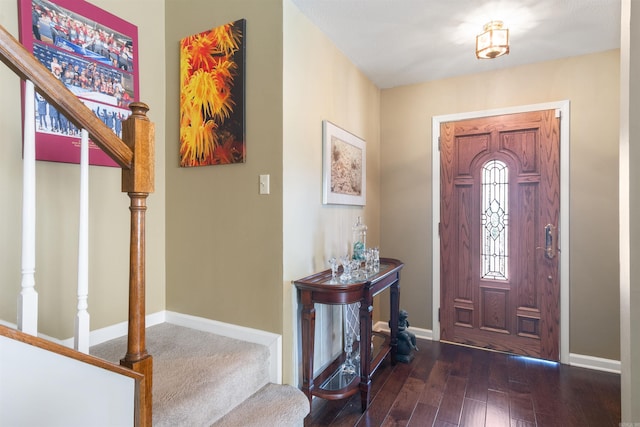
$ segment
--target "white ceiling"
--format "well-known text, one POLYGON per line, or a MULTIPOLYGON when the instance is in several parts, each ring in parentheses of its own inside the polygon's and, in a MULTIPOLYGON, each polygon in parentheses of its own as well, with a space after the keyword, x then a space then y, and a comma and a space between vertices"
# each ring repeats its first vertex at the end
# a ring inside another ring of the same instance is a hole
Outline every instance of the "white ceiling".
POLYGON ((477 73, 542 61, 580 55, 617 48, 620 44, 620 0, 292 0, 295 5, 361 70, 380 88, 388 88, 467 74, 477 73), (478 60, 475 56, 475 36, 482 32, 483 25, 492 20, 502 20, 510 32, 510 54, 491 60, 478 60))

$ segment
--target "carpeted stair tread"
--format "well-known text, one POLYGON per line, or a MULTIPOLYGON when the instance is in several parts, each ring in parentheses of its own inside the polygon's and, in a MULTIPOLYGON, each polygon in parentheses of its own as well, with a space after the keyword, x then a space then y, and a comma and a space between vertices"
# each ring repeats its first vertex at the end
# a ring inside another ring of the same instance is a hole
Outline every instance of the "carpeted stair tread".
MULTIPOLYGON (((163 323, 146 329, 146 343, 148 352, 153 356, 153 426, 209 426, 222 417, 232 408, 236 407, 268 383, 268 367, 269 349, 265 346, 166 323, 163 323)), ((126 352, 126 336, 90 348, 91 354, 116 363, 126 352)))
POLYGON ((310 407, 308 399, 301 391, 294 387, 287 385, 278 385, 269 383, 218 421, 211 427, 260 427, 267 426, 290 427, 302 426, 305 416, 309 413, 310 407))

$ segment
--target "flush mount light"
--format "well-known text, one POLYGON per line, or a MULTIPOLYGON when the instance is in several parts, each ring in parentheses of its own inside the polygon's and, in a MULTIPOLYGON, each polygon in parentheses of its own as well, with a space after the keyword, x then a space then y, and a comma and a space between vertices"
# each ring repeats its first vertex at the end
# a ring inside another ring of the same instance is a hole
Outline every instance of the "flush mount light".
POLYGON ((509 53, 509 30, 503 27, 503 21, 491 21, 483 26, 484 32, 476 36, 476 57, 479 59, 492 59, 509 53))

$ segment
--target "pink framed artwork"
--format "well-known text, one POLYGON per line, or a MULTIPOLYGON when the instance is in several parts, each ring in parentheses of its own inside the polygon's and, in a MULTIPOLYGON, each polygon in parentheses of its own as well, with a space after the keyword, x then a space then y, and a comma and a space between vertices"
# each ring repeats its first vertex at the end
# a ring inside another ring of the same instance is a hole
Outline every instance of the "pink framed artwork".
MULTIPOLYGON (((129 103, 139 100, 139 80, 137 27, 83 0, 19 0, 20 42, 74 94, 121 138, 122 123, 130 114, 129 103)), ((55 162, 80 163, 80 131, 41 96, 35 93, 36 131, 36 159, 55 162)), ((118 166, 99 147, 90 142, 89 161, 91 165, 118 166)))

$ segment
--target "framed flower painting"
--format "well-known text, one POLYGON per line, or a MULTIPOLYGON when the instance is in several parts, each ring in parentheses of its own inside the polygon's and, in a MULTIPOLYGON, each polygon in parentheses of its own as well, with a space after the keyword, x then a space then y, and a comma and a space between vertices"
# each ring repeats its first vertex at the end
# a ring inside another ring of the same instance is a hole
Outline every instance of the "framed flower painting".
POLYGON ((180 47, 180 166, 187 167, 241 163, 245 162, 245 31, 246 21, 242 19, 181 39, 180 47))

